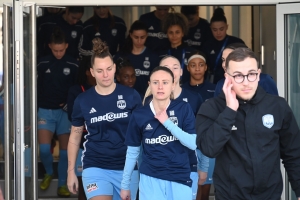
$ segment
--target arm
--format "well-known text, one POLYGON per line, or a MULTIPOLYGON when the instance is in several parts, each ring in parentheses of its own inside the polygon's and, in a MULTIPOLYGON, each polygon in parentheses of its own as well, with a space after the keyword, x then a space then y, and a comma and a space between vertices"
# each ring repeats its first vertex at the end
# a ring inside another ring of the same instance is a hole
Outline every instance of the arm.
POLYGON ((89 38, 88 31, 93 31, 88 28, 89 27, 84 27, 83 32, 80 39, 78 46, 79 53, 83 56, 91 56, 93 54, 92 47, 92 39, 94 38, 89 38))
POLYGON ((162 124, 181 142, 181 144, 187 147, 192 150, 195 150, 197 146, 196 145, 196 134, 190 134, 184 131, 173 123, 170 119, 168 119, 162 124))
POLYGON ((209 166, 209 158, 203 155, 201 151, 198 149, 196 149, 197 155, 197 169, 199 178, 198 183, 198 185, 203 185, 207 178, 207 174, 209 166))

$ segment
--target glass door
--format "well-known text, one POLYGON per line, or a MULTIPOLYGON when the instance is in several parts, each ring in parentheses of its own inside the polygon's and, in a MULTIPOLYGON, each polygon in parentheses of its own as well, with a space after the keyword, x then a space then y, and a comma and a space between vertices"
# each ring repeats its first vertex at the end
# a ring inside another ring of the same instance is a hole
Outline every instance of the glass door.
MULTIPOLYGON (((278 87, 280 95, 286 98, 293 111, 299 126, 300 124, 300 103, 299 105, 300 97, 300 33, 300 3, 293 3, 291 4, 281 4, 277 5, 277 79, 278 87)), ((297 200, 297 199, 288 182, 285 174, 284 173, 285 187, 285 191, 283 197, 287 200, 297 200)))

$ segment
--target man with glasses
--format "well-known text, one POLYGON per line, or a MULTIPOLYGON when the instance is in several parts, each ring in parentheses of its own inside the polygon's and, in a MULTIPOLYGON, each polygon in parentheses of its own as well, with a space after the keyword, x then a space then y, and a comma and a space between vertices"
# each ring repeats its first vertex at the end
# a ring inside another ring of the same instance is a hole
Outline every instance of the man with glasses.
POLYGON ((258 65, 258 61, 253 52, 247 48, 238 48, 230 53, 227 58, 225 64, 226 70, 223 91, 218 97, 209 100, 202 104, 198 112, 196 120, 197 142, 198 147, 207 157, 215 157, 216 161, 214 175, 215 194, 217 199, 280 199, 283 187, 282 177, 280 167, 280 160, 281 158, 287 172, 290 183, 297 197, 300 197, 300 135, 299 128, 291 109, 285 100, 280 97, 266 93, 258 84, 260 72, 258 65))

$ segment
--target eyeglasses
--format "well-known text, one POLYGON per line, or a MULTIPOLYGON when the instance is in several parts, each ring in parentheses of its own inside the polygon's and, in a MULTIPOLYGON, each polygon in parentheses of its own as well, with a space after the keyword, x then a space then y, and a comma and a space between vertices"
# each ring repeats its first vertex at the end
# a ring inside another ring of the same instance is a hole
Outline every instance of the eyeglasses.
POLYGON ((227 72, 226 72, 229 76, 233 77, 236 83, 242 83, 245 79, 246 76, 248 78, 246 79, 250 82, 254 82, 257 78, 258 73, 254 73, 252 72, 246 75, 240 74, 235 75, 231 75, 227 72))

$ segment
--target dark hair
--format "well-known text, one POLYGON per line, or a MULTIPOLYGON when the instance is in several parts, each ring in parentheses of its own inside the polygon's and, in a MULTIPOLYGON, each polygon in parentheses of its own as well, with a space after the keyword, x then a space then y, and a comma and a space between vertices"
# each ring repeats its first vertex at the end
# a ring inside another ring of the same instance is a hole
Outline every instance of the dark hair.
POLYGON ((252 50, 248 48, 238 48, 234 50, 227 56, 226 63, 225 62, 226 69, 228 69, 230 61, 241 62, 245 60, 247 58, 253 58, 255 59, 257 63, 257 67, 259 68, 259 62, 258 58, 257 58, 252 50))
POLYGON ((199 13, 199 6, 181 6, 181 13, 185 15, 185 16, 194 15, 199 13))
POLYGON ((189 28, 188 25, 188 21, 186 17, 182 14, 181 13, 177 13, 173 12, 174 13, 168 13, 168 15, 163 19, 162 24, 162 31, 165 33, 167 33, 168 29, 172 26, 177 25, 181 27, 184 34, 185 35, 189 34, 188 33, 189 28))
POLYGON ((119 75, 121 69, 126 67, 130 67, 133 68, 134 71, 134 68, 132 64, 130 62, 126 57, 119 57, 115 63, 116 65, 116 75, 119 75))
POLYGON ((92 66, 91 65, 91 56, 84 56, 80 62, 79 65, 77 77, 77 83, 81 85, 83 85, 87 83, 87 79, 86 72, 88 69, 89 71, 92 66))
POLYGON ((96 58, 104 58, 109 57, 112 61, 113 59, 111 53, 110 55, 109 49, 105 42, 104 42, 99 38, 95 38, 92 40, 93 46, 93 53, 91 59, 91 66, 93 67, 95 59, 96 58))
MULTIPOLYGON (((99 32, 100 28, 98 28, 102 25, 99 22, 99 17, 97 15, 95 11, 94 10, 94 15, 88 20, 91 20, 94 26, 94 30, 95 28, 96 32, 99 32)), ((110 22, 110 24, 109 28, 112 29, 115 25, 115 20, 113 15, 111 11, 109 9, 108 14, 108 18, 110 22)), ((104 7, 106 7, 105 5, 104 7)))
POLYGON ((214 11, 213 15, 210 22, 210 26, 213 22, 221 22, 219 21, 224 22, 227 24, 227 20, 225 16, 224 10, 221 8, 216 8, 214 11))
POLYGON ((170 74, 172 78, 172 82, 174 83, 174 74, 173 73, 169 68, 161 66, 158 66, 154 68, 150 74, 149 79, 151 78, 152 74, 158 71, 164 71, 170 74))
POLYGON ((230 49, 234 50, 238 48, 248 48, 247 45, 246 45, 243 43, 233 43, 228 45, 224 48, 226 49, 230 49))
POLYGON ((125 43, 121 51, 122 53, 127 54, 131 53, 131 52, 133 49, 133 42, 131 37, 130 36, 134 31, 139 30, 144 30, 147 34, 148 32, 147 26, 141 21, 140 20, 136 20, 131 26, 129 30, 129 33, 125 41, 125 43))
POLYGON ((84 7, 82 6, 70 6, 68 7, 67 8, 70 13, 84 13, 84 7))
POLYGON ((64 32, 60 29, 61 28, 57 26, 55 27, 54 28, 50 38, 49 43, 56 44, 61 44, 66 43, 66 40, 64 32))

